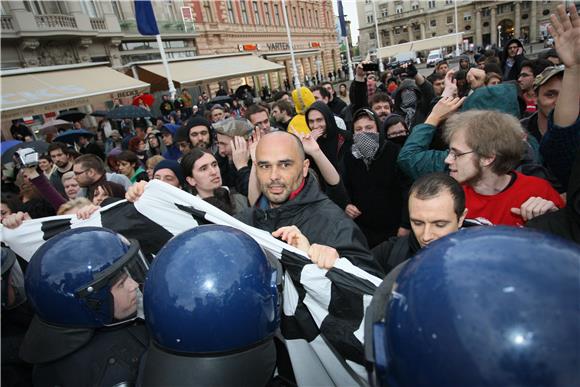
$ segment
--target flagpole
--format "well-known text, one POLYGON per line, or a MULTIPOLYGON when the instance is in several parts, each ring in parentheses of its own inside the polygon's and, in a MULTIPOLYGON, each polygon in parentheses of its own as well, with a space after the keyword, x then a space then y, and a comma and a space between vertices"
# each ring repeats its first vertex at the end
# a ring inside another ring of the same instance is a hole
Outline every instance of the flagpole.
POLYGON ((349 80, 352 81, 354 80, 354 76, 353 71, 351 58, 350 51, 349 41, 348 36, 344 36, 343 38, 346 44, 347 60, 348 70, 349 76, 349 80))
POLYGON ((167 78, 171 101, 175 101, 176 90, 174 86, 169 66, 163 44, 160 33, 156 37, 156 38, 160 53, 163 65, 165 69, 166 73, 166 78, 167 78))
POLYGON ((301 89, 300 88, 300 83, 295 57, 289 25, 288 16, 286 10, 285 0, 282 0, 282 8, 285 24, 291 57, 292 64, 294 76, 294 85, 297 90, 301 89))

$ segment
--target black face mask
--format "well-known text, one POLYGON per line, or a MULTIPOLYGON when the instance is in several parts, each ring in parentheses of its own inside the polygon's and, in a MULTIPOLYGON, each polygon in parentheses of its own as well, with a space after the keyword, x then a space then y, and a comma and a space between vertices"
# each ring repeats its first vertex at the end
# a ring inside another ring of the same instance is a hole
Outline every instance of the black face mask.
POLYGON ((401 146, 403 146, 407 138, 407 136, 399 136, 395 137, 389 138, 387 139, 392 142, 401 146))

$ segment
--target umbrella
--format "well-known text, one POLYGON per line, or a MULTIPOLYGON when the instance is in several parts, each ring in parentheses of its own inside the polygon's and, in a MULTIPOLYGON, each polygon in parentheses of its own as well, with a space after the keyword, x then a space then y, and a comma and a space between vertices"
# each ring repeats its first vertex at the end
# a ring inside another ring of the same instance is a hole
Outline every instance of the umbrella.
POLYGON ((82 120, 86 115, 86 114, 77 110, 73 110, 62 113, 56 118, 59 119, 71 122, 76 122, 82 120))
POLYGON ((112 119, 119 119, 140 118, 145 118, 153 116, 151 112, 143 108, 131 105, 126 106, 121 106, 112 110, 107 113, 107 118, 112 119))
POLYGON ((60 134, 53 139, 53 142, 62 142, 72 144, 77 141, 79 137, 84 136, 92 136, 96 135, 92 132, 85 129, 72 129, 74 130, 70 130, 63 132, 65 133, 60 134))
POLYGON ((230 106, 233 102, 233 99, 229 96, 218 96, 209 101, 209 105, 213 106, 214 105, 218 104, 223 105, 226 103, 230 104, 230 106))
POLYGON ((252 90, 251 86, 247 85, 240 85, 236 90, 234 94, 235 94, 236 98, 240 99, 244 99, 245 97, 246 91, 252 94, 252 90))
POLYGON ((22 142, 5 149, 4 147, 4 143, 8 143, 8 141, 2 143, 2 148, 1 163, 8 163, 13 161, 13 156, 17 150, 25 148, 31 148, 40 154, 46 153, 48 149, 49 144, 43 141, 22 142))
POLYGON ((144 104, 148 106, 152 106, 155 100, 154 96, 150 94, 141 94, 143 95, 139 95, 134 98, 132 104, 135 106, 139 106, 139 100, 142 100, 144 104))
POLYGON ((21 143, 22 143, 22 141, 16 140, 8 140, 6 141, 2 141, 0 144, 0 151, 2 154, 6 151, 12 147, 21 143))
POLYGON ((57 119, 55 120, 49 121, 44 124, 38 128, 39 132, 42 134, 46 134, 51 132, 55 132, 58 130, 56 130, 58 126, 65 125, 69 126, 72 124, 68 121, 66 121, 61 119, 57 119))
POLYGON ((108 111, 101 110, 97 110, 89 114, 92 116, 97 117, 106 117, 108 113, 108 111))

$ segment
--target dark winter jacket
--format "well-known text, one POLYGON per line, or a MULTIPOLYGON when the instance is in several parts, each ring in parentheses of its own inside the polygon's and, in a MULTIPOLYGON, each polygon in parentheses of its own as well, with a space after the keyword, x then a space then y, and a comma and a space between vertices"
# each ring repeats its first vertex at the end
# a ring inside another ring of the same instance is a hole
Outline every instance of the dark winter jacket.
POLYGON ((411 128, 418 124, 423 123, 431 111, 431 102, 435 96, 432 84, 427 80, 421 85, 419 87, 413 79, 404 79, 394 94, 394 110, 393 112, 405 118, 406 114, 401 108, 403 90, 410 90, 414 91, 417 97, 417 104, 415 114, 411 124, 408 126, 411 128))
POLYGON ((341 113, 342 115, 342 111, 347 105, 344 101, 335 95, 334 94, 332 101, 329 101, 328 106, 330 108, 334 115, 340 116, 342 118, 341 113))
MULTIPOLYGON (((334 247, 338 252, 340 256, 346 258, 355 265, 374 275, 383 276, 382 272, 370 253, 364 235, 352 220, 320 190, 317 183, 312 176, 308 176, 301 192, 293 199, 275 208, 251 208, 235 216, 238 220, 271 233, 281 227, 295 225, 308 239, 311 244, 315 243, 334 247)), ((266 198, 260 198, 259 203, 266 198)))
POLYGON ((409 235, 401 237, 392 237, 373 248, 372 251, 373 257, 387 274, 400 264, 415 255, 421 248, 412 230, 409 235))
POLYGON ((343 180, 350 198, 350 203, 356 206, 361 211, 361 215, 354 219, 365 235, 371 248, 390 237, 395 236, 406 211, 407 194, 410 182, 400 170, 397 164, 397 159, 399 152, 399 146, 390 141, 385 141, 382 135, 380 145, 374 160, 370 164, 368 168, 362 159, 358 159, 353 156, 351 150, 345 152, 343 180))
POLYGON ((526 227, 530 227, 554 234, 580 244, 580 151, 577 151, 575 161, 571 171, 567 193, 567 202, 565 207, 555 212, 550 212, 533 219, 526 223, 526 227))
POLYGON ((516 43, 519 47, 523 48, 522 43, 517 39, 510 39, 504 46, 501 58, 501 68, 503 77, 503 81, 517 81, 518 79, 521 68, 521 64, 528 58, 525 58, 523 54, 514 57, 514 63, 509 71, 506 77, 507 66, 506 62, 508 57, 508 48, 512 43, 516 43))

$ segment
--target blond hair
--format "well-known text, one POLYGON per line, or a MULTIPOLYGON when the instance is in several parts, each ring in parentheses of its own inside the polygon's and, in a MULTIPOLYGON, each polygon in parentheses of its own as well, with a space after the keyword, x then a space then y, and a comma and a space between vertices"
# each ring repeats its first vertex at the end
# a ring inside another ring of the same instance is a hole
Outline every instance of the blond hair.
POLYGON ((447 121, 444 136, 447 144, 459 130, 465 134, 465 140, 468 146, 480 157, 495 158, 491 165, 491 171, 498 175, 506 174, 515 168, 520 162, 525 152, 524 131, 519 121, 512 115, 495 111, 473 110, 452 115, 447 121))
POLYGON ((72 210, 73 209, 79 209, 92 204, 92 202, 86 198, 82 197, 68 201, 60 206, 57 212, 57 215, 63 215, 72 210))

